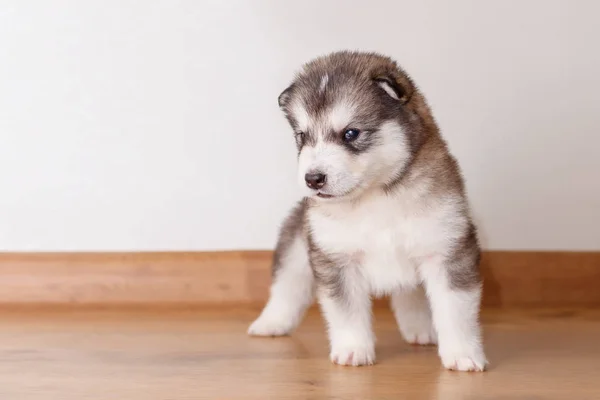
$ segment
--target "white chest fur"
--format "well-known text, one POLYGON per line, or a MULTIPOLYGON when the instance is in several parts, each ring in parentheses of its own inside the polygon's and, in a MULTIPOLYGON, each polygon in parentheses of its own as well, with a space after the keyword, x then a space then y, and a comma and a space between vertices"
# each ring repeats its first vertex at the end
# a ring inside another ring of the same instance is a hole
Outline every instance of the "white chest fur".
POLYGON ((323 204, 309 209, 309 222, 313 238, 318 246, 325 252, 338 255, 347 255, 348 262, 357 264, 370 287, 371 292, 376 295, 385 294, 400 286, 415 286, 419 281, 417 267, 420 260, 424 257, 444 253, 453 237, 448 228, 463 220, 457 211, 457 204, 450 201, 427 206, 398 195, 394 196, 379 194, 362 199, 360 203, 350 204, 323 204))

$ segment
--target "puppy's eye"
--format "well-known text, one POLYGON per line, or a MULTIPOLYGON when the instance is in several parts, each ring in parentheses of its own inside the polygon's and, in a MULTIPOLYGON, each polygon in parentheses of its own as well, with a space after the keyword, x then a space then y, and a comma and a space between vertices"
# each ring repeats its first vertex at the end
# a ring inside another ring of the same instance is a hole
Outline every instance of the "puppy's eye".
POLYGON ((358 129, 348 129, 344 132, 343 139, 346 142, 351 142, 355 140, 359 136, 360 132, 358 129))
POLYGON ((304 132, 297 132, 295 135, 296 143, 300 146, 304 143, 304 139, 305 135, 304 132))

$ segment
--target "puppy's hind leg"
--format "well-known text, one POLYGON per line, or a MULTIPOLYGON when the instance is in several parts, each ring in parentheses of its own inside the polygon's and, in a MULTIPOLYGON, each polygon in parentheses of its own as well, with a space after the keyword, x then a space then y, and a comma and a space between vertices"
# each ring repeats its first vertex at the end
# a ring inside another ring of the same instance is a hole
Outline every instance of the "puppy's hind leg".
POLYGON ((435 331, 428 299, 422 285, 415 288, 401 288, 392 293, 391 300, 391 305, 401 333, 404 339, 410 344, 429 345, 437 344, 437 335, 435 331))
POLYGON ((270 290, 270 296, 267 304, 260 315, 249 327, 247 334, 257 336, 276 336, 287 335, 296 328, 301 321, 307 308, 312 304, 314 297, 314 276, 309 263, 307 244, 302 235, 302 225, 304 209, 302 202, 292 213, 284 223, 274 257, 273 266, 273 280, 270 290))
POLYGON ((248 334, 258 336, 277 336, 289 334, 300 322, 306 310, 313 301, 314 276, 308 262, 307 252, 300 238, 297 238, 288 250, 281 265, 277 266, 274 272, 272 285, 270 291, 270 297, 267 304, 258 319, 252 323, 248 330, 248 334))

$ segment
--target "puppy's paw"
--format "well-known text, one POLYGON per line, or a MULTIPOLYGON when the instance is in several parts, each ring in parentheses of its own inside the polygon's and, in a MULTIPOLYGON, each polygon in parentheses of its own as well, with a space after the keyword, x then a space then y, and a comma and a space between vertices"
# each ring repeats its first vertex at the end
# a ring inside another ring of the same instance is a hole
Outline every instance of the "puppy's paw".
POLYGON ((247 332, 250 336, 281 336, 288 335, 293 329, 293 325, 290 321, 280 318, 276 318, 272 316, 266 315, 262 315, 251 324, 247 332))
POLYGON ((336 364, 341 365, 353 366, 372 365, 375 363, 375 351, 373 345, 358 345, 350 346, 344 345, 346 346, 333 346, 330 356, 331 361, 336 364))
POLYGON ((406 329, 402 330, 402 335, 406 342, 412 345, 437 345, 437 335, 433 328, 421 331, 413 330, 406 329))
POLYGON ((485 355, 480 351, 462 354, 441 354, 442 363, 444 367, 450 370, 472 372, 483 372, 488 364, 485 355))
POLYGON ((409 313, 406 312, 397 316, 399 323, 400 332, 407 343, 414 345, 433 345, 437 344, 437 334, 430 315, 426 312, 418 313, 413 312, 409 313))

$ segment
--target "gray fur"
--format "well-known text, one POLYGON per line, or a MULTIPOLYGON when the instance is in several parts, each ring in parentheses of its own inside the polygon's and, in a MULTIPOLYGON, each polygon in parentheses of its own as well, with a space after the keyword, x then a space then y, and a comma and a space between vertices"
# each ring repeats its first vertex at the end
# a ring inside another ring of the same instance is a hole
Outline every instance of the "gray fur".
POLYGON ((297 326, 316 291, 329 328, 332 362, 348 365, 368 365, 375 361, 375 343, 371 320, 371 295, 391 294, 396 297, 395 313, 406 341, 423 344, 438 341, 440 358, 448 369, 483 371, 487 362, 481 345, 478 309, 481 294, 480 251, 476 229, 470 217, 463 179, 457 162, 450 153, 424 97, 406 73, 390 58, 374 53, 338 52, 313 60, 305 65, 292 83, 279 97, 278 102, 294 132, 299 158, 298 178, 310 194, 297 205, 283 223, 273 261, 273 281, 269 300, 259 317, 249 328, 249 334, 265 336, 288 334, 297 326), (415 290, 422 283, 426 293, 402 296, 404 290, 415 290))
MULTIPOLYGON (((374 133, 348 148, 352 152, 367 151, 372 143, 378 140, 378 127, 386 120, 393 119, 399 122, 406 132, 412 155, 400 174, 381 188, 383 193, 390 193, 400 186, 409 187, 425 177, 431 178, 433 182, 429 195, 433 198, 450 194, 458 194, 465 198, 464 184, 458 164, 449 152, 426 102, 411 78, 391 58, 374 53, 348 52, 344 51, 318 58, 306 64, 293 82, 279 97, 279 104, 295 133, 299 150, 306 144, 314 144, 315 137, 309 132, 299 132, 290 107, 292 101, 300 101, 315 119, 327 108, 342 98, 350 97, 358 104, 355 127, 374 133), (383 80, 395 89, 400 100, 393 99, 378 85, 383 80), (322 89, 321 82, 324 75, 328 76, 327 84, 322 89)), ((343 259, 343 255, 327 254, 309 238, 305 215, 311 203, 306 199, 289 216, 283 226, 275 254, 274 271, 280 268, 281 258, 295 234, 304 235, 309 244, 310 260, 318 282, 328 287, 338 295, 342 295, 342 285, 337 281, 341 275, 335 261, 343 259)), ((452 285, 458 289, 467 289, 481 283, 479 270, 480 252, 475 226, 471 222, 460 243, 456 244, 455 253, 449 257, 448 264, 452 285)), ((331 132, 327 140, 340 142, 340 132, 331 132)))
POLYGON ((295 238, 299 235, 304 235, 306 213, 307 203, 307 199, 302 199, 290 212, 284 221, 280 229, 276 248, 274 252, 272 268, 272 276, 274 277, 279 269, 283 267, 286 254, 295 238))

